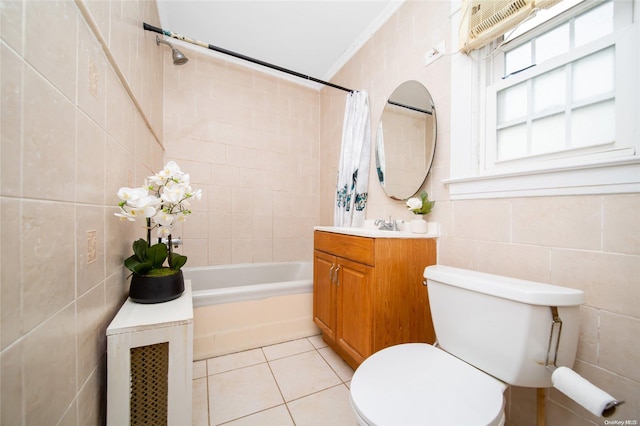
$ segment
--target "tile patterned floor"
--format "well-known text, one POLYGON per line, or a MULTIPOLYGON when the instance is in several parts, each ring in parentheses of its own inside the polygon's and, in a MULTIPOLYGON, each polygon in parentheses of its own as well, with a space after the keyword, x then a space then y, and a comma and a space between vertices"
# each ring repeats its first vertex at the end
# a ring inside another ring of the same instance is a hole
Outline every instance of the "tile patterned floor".
POLYGON ((273 425, 284 426, 326 425, 337 426, 356 426, 357 422, 350 408, 348 387, 354 370, 349 366, 323 342, 320 335, 284 343, 194 362, 193 379, 193 425, 202 426, 226 425, 267 426, 273 425))

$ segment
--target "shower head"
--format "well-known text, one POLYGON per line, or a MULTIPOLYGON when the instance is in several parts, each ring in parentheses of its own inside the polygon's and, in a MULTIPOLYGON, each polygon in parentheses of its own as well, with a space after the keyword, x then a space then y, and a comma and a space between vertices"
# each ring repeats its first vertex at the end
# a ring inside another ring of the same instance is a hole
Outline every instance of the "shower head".
POLYGON ((158 45, 161 43, 168 45, 172 50, 172 54, 173 64, 176 65, 182 65, 188 62, 188 58, 180 51, 176 48, 174 48, 172 44, 159 38, 159 36, 156 36, 156 44, 158 45))
POLYGON ((173 64, 176 65, 182 65, 189 61, 188 60, 188 59, 182 52, 175 48, 172 48, 172 56, 173 64))

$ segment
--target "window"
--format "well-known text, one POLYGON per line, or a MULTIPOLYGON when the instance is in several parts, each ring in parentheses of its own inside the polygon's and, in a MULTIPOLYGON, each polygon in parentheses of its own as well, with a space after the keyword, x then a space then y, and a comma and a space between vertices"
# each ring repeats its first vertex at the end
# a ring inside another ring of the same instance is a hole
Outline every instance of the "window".
MULTIPOLYGON (((544 187, 554 193, 562 186, 561 193, 618 192, 637 191, 640 186, 638 120, 638 35, 633 20, 635 2, 620 0, 572 2, 578 4, 559 14, 553 9, 568 7, 566 0, 548 11, 552 17, 539 25, 525 22, 530 28, 523 32, 518 28, 497 47, 486 46, 476 54, 476 72, 480 75, 477 99, 486 108, 479 108, 478 136, 476 140, 477 166, 474 174, 479 178, 492 178, 491 188, 497 188, 495 177, 504 176, 510 180, 504 190, 492 189, 493 195, 514 196, 523 188, 513 179, 514 175, 537 174, 536 179, 528 179, 530 192, 521 195, 539 195, 544 187), (584 179, 584 168, 602 169, 606 165, 611 173, 615 165, 624 165, 624 174, 630 176, 631 186, 622 182, 629 179, 619 176, 611 176, 596 184, 605 173, 601 170, 601 177, 591 176, 582 182, 566 173, 579 168, 584 179), (635 171, 628 169, 630 162, 635 164, 635 171), (591 189, 577 188, 590 185, 591 189)), ((466 178, 464 186, 469 187, 470 179, 466 178)), ((458 178, 449 181, 455 184, 458 178)))

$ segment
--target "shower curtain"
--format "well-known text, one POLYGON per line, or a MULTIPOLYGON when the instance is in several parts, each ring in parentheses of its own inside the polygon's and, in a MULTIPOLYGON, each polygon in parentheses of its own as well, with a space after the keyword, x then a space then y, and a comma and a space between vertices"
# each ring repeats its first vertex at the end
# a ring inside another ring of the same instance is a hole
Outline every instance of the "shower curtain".
POLYGON ((334 213, 334 226, 359 227, 364 226, 365 213, 368 191, 368 182, 371 147, 370 114, 368 95, 366 91, 352 92, 347 96, 343 127, 342 140, 334 213))

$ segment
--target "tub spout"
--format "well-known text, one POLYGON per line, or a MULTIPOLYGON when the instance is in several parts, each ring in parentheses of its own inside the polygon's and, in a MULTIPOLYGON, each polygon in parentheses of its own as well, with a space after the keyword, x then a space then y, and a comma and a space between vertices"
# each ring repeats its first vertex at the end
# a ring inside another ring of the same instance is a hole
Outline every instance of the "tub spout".
MULTIPOLYGON (((171 246, 172 244, 173 248, 177 248, 182 245, 182 241, 180 237, 174 238, 172 236, 171 241, 171 246)), ((163 243, 169 248, 168 243, 169 245, 169 239, 167 238, 162 238, 162 243, 163 243)))

